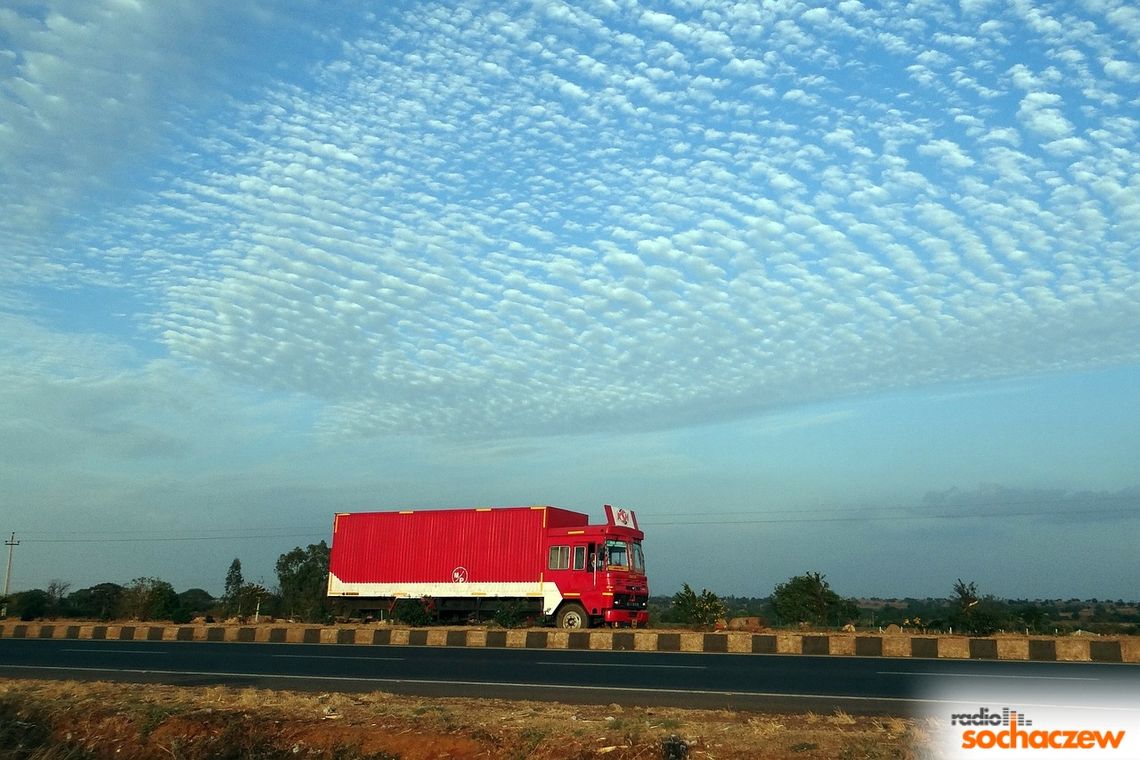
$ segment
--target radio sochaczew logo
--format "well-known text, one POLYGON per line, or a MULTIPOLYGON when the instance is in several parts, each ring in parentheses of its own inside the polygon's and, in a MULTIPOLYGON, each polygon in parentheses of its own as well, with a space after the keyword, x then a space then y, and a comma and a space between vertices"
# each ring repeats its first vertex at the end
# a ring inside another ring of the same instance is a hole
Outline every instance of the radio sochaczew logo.
POLYGON ((1126 730, 1109 726, 1101 728, 1083 727, 1066 727, 1055 719, 1036 725, 1026 712, 1006 706, 998 708, 980 707, 974 712, 958 712, 950 715, 950 734, 953 741, 961 741, 955 749, 989 751, 1016 750, 1115 750, 1120 748, 1126 736, 1126 730))

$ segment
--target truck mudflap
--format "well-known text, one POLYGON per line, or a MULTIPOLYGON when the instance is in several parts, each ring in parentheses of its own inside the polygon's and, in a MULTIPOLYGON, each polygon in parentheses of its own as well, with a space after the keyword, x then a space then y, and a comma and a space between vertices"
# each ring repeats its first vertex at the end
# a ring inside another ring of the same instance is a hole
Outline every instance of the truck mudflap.
POLYGON ((604 621, 608 624, 626 624, 635 627, 643 627, 647 625, 649 620, 649 616, 648 611, 643 610, 639 611, 632 610, 612 609, 604 610, 604 621))

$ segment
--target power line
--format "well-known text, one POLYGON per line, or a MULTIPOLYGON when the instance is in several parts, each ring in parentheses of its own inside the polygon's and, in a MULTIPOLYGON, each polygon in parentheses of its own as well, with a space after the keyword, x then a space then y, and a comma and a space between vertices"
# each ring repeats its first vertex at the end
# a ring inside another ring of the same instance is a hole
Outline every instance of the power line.
POLYGON ((651 527, 666 526, 767 524, 789 524, 884 521, 952 520, 985 518, 1034 517, 1066 517, 1074 515, 1137 516, 1134 511, 1126 508, 1116 509, 1105 509, 1050 511, 988 512, 937 514, 886 515, 868 515, 807 518, 765 518, 730 520, 717 520, 683 519, 667 521, 641 520, 642 524, 651 527))
POLYGON ((304 533, 296 533, 256 535, 209 535, 136 537, 130 538, 111 538, 25 539, 26 543, 45 544, 102 543, 184 542, 191 541, 257 540, 287 538, 313 538, 313 531, 304 533))
MULTIPOLYGON (((992 518, 1052 517, 1061 518, 1074 516, 1135 517, 1137 513, 1130 505, 1140 501, 1140 495, 1102 495, 1078 498, 1081 503, 1121 502, 1122 506, 1102 506, 1083 509, 1036 509, 1005 511, 1004 507, 1028 505, 1061 505, 1075 502, 1075 498, 1032 499, 926 505, 832 508, 784 509, 757 511, 727 511, 648 514, 640 521, 645 527, 837 523, 883 521, 908 522, 930 520, 958 520, 992 518), (947 512, 958 508, 970 508, 970 512, 947 512), (940 510, 936 513, 922 511, 933 508, 940 510)), ((162 535, 163 529, 98 531, 21 531, 27 544, 89 544, 218 541, 242 541, 323 537, 329 534, 329 525, 318 526, 259 526, 240 528, 205 528, 186 535, 162 535), (56 538, 75 535, 83 538, 56 538)))

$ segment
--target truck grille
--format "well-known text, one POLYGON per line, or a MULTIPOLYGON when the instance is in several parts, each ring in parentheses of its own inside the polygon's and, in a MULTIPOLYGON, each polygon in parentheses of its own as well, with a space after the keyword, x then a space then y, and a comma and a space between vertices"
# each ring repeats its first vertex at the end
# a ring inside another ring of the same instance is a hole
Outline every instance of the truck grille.
POLYGON ((625 594, 615 594, 613 598, 613 608, 616 609, 642 610, 647 609, 648 603, 648 596, 625 594))

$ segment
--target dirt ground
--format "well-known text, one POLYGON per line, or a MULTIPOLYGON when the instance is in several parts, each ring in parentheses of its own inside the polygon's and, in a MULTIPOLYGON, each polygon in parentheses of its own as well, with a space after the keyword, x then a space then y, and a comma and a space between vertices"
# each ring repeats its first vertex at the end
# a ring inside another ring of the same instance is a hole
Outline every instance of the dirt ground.
POLYGON ((892 718, 854 718, 843 713, 784 715, 674 709, 576 705, 482 699, 430 699, 384 694, 312 694, 268 690, 21 680, 0 680, 0 758, 25 760, 150 759, 204 760, 218 758, 334 758, 338 760, 419 760, 493 758, 582 758, 683 760, 687 758, 828 758, 927 758, 929 737, 915 721, 892 718))

